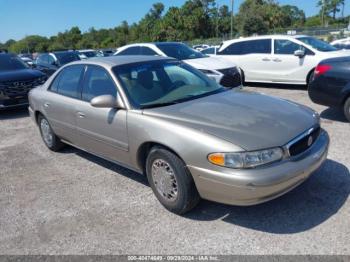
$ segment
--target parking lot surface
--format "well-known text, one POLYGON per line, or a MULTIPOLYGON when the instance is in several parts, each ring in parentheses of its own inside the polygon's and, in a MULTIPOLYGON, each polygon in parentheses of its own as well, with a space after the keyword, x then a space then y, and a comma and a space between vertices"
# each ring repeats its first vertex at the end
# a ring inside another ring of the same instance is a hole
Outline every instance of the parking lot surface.
POLYGON ((237 207, 202 201, 198 207, 183 217, 170 213, 161 206, 147 184, 146 178, 131 171, 68 146, 62 153, 52 153, 44 146, 36 127, 29 117, 26 110, 16 110, 0 112, 0 254, 201 254, 343 254, 350 255, 350 126, 339 111, 316 105, 310 101, 306 91, 293 87, 273 87, 247 87, 248 90, 256 91, 287 99, 310 106, 321 114, 323 127, 330 133, 331 143, 328 160, 308 181, 286 195, 270 202, 252 207, 237 207))

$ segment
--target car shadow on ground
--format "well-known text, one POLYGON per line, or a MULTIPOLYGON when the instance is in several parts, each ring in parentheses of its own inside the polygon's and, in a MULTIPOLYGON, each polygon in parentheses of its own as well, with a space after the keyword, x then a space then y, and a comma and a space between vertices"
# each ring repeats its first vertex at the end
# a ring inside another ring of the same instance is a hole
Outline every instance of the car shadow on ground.
POLYGON ((247 82, 243 85, 246 87, 253 87, 268 88, 285 89, 302 90, 304 91, 308 89, 307 88, 306 85, 302 85, 284 84, 264 83, 255 83, 247 82))
MULTIPOLYGON (((287 194, 269 202, 254 206, 246 207, 231 206, 202 200, 196 208, 184 216, 184 218, 201 221, 212 221, 220 219, 225 222, 259 231, 278 234, 289 234, 302 232, 315 227, 324 222, 336 213, 337 213, 346 201, 350 193, 350 173, 347 167, 333 160, 327 160, 320 169, 313 174, 310 178, 301 185, 287 194)), ((145 186, 149 186, 146 176, 140 174, 116 164, 72 147, 68 147, 60 152, 70 154, 76 154, 85 159, 110 170, 119 175, 129 178, 145 186)))
POLYGON ((322 119, 330 120, 333 121, 344 122, 344 123, 348 122, 345 116, 342 108, 328 108, 323 111, 322 111, 320 115, 322 119))
POLYGON ((30 116, 29 115, 28 108, 26 107, 19 107, 21 108, 16 108, 10 109, 0 110, 0 120, 6 120, 22 118, 30 116))
POLYGON ((138 173, 134 171, 109 161, 86 152, 75 148, 71 146, 67 146, 59 153, 70 154, 75 154, 87 160, 105 168, 108 169, 113 172, 117 175, 121 175, 125 177, 129 178, 143 185, 144 185, 148 186, 148 182, 146 176, 138 173))
POLYGON ((251 229, 276 234, 290 234, 302 232, 318 226, 339 211, 347 199, 350 192, 350 174, 348 168, 341 164, 332 160, 327 160, 323 166, 309 178, 306 182, 282 197, 266 203, 254 206, 244 207, 230 206, 206 201, 202 201, 199 206, 185 216, 190 219, 202 221, 210 221, 220 219, 225 222, 251 229))

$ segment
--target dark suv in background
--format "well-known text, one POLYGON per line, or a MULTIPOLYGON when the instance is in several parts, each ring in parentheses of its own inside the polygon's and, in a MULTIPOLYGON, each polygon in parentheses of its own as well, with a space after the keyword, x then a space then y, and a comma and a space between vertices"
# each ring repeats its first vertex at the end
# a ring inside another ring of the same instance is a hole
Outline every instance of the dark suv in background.
POLYGON ((24 106, 28 104, 28 93, 31 89, 44 83, 47 79, 46 75, 39 71, 31 69, 27 64, 20 59, 17 55, 9 53, 0 53, 0 109, 9 108, 19 106, 24 106))
POLYGON ((81 60, 77 51, 57 51, 55 52, 47 53, 43 53, 38 56, 36 60, 35 65, 37 69, 43 72, 48 76, 51 76, 56 70, 62 66, 71 62, 81 60))

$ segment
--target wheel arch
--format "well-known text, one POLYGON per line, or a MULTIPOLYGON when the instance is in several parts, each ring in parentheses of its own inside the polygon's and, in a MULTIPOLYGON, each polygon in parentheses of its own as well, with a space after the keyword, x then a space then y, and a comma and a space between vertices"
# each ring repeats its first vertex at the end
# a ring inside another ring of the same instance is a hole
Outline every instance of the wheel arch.
POLYGON ((342 101, 342 105, 344 106, 346 102, 350 97, 350 89, 344 96, 342 101))
POLYGON ((140 170, 145 173, 145 170, 147 157, 152 148, 156 147, 160 147, 169 151, 176 155, 178 157, 185 163, 185 162, 181 156, 174 150, 168 146, 161 143, 152 141, 148 141, 143 143, 139 146, 137 151, 136 158, 137 164, 140 170))
POLYGON ((38 126, 39 122, 38 124, 39 117, 40 115, 44 115, 38 110, 34 111, 35 122, 38 126))
POLYGON ((306 85, 309 85, 311 79, 310 79, 312 74, 314 73, 316 67, 313 68, 308 72, 306 80, 306 85))
POLYGON ((242 68, 240 67, 239 67, 241 75, 241 80, 243 86, 245 83, 245 74, 242 68))

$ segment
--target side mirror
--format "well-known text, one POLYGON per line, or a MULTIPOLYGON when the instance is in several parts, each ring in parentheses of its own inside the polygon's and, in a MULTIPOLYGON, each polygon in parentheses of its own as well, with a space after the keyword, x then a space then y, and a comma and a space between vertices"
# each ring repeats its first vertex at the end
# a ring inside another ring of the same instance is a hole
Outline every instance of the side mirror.
POLYGON ((124 108, 124 106, 119 97, 117 98, 111 95, 102 95, 94 98, 90 101, 91 106, 98 108, 115 108, 119 109, 124 108))
POLYGON ((305 51, 303 50, 296 50, 294 53, 294 55, 300 58, 304 57, 305 55, 305 51))

